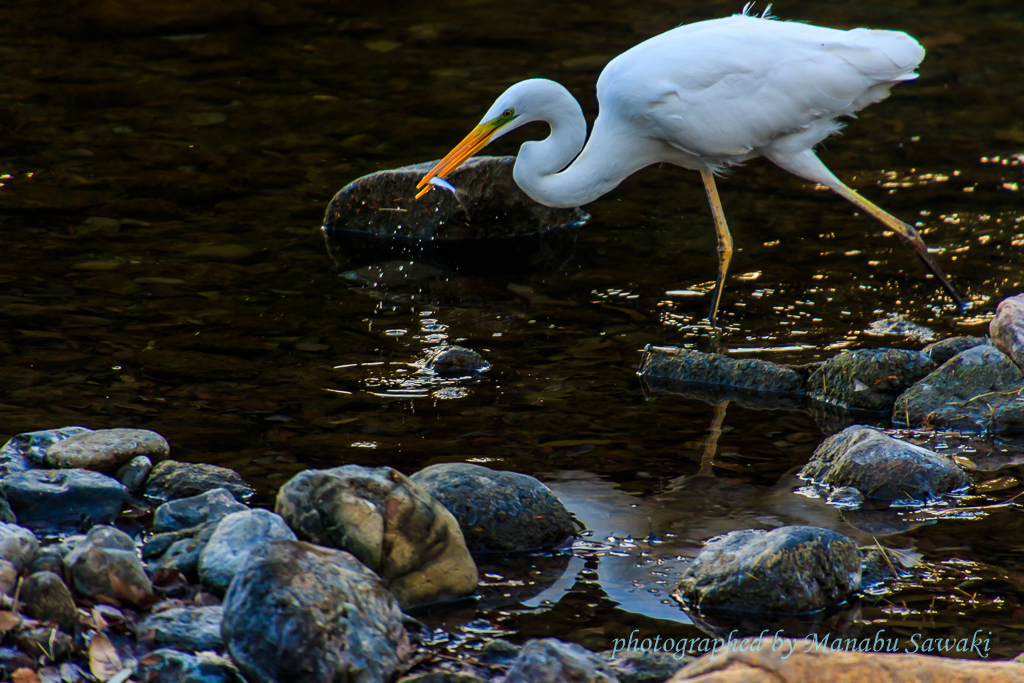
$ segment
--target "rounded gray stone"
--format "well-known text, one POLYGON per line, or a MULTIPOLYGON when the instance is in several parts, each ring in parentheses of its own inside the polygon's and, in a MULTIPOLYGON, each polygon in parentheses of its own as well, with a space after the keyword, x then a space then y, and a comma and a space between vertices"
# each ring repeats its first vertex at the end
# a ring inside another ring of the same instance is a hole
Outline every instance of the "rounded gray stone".
POLYGON ((106 475, 81 469, 63 469, 51 470, 37 469, 13 474, 0 478, 0 487, 22 526, 48 532, 72 529, 87 529, 96 524, 110 524, 120 513, 128 491, 121 483, 106 475))
POLYGON ((150 430, 120 428, 98 430, 76 434, 55 443, 48 447, 45 454, 44 465, 51 468, 62 469, 78 468, 99 471, 113 471, 137 456, 144 455, 154 460, 165 460, 169 455, 169 445, 165 438, 150 430))
POLYGON ((75 625, 78 621, 78 613, 71 593, 61 576, 49 571, 42 571, 31 575, 24 580, 19 597, 25 606, 25 611, 29 616, 42 621, 56 621, 65 632, 73 633, 75 625))
POLYGON ((192 497, 176 499, 160 505, 154 513, 152 530, 156 533, 185 529, 212 521, 218 521, 233 513, 248 510, 247 506, 237 501, 227 489, 217 488, 192 497))
POLYGON ((136 626, 136 633, 140 639, 152 636, 156 644, 165 647, 169 647, 188 652, 197 652, 209 650, 221 650, 223 646, 221 627, 223 615, 223 605, 197 607, 191 606, 170 609, 152 613, 136 626))
POLYGON ((970 486, 973 481, 951 459, 919 446, 895 439, 874 428, 854 425, 826 439, 815 451, 810 461, 800 472, 800 477, 833 489, 837 501, 847 497, 839 490, 849 487, 859 491, 864 497, 888 502, 907 500, 928 502, 940 495, 970 486))
POLYGON ((220 593, 226 591, 231 581, 248 559, 254 549, 272 541, 281 540, 297 540, 296 535, 279 515, 262 509, 254 509, 232 513, 221 519, 212 536, 200 555, 198 566, 199 577, 203 584, 220 593))
POLYGON ((569 681, 576 683, 619 683, 607 660, 577 644, 564 642, 552 638, 527 641, 504 679, 504 683, 562 683, 569 681))
POLYGON ((116 603, 126 603, 139 606, 150 604, 153 600, 153 586, 136 551, 134 541, 124 533, 110 527, 96 526, 63 560, 71 576, 74 588, 80 595, 95 601, 116 603))
POLYGON ((228 468, 202 463, 187 463, 170 460, 166 460, 155 465, 146 482, 144 493, 147 499, 158 504, 171 500, 192 497, 217 488, 227 489, 237 500, 243 501, 252 496, 255 490, 246 484, 238 473, 228 468))
POLYGON ((144 455, 140 455, 133 458, 127 463, 118 469, 115 476, 129 491, 138 491, 142 489, 153 467, 153 464, 150 458, 144 455))
POLYGON ((7 560, 13 564, 19 574, 34 560, 39 548, 39 542, 36 536, 30 530, 15 524, 0 522, 0 559, 7 560))
POLYGON ((257 548, 233 581, 225 598, 222 632, 228 653, 250 683, 336 683, 342 680, 362 683, 388 683, 404 665, 411 651, 399 604, 376 575, 349 553, 295 541, 275 541, 257 548))
POLYGON ((756 530, 735 531, 709 541, 685 571, 676 593, 695 609, 766 614, 813 612, 845 602, 861 587, 861 556, 854 541, 832 530, 806 526, 786 526, 767 532, 756 530))
POLYGON ((474 552, 516 552, 549 549, 575 536, 575 527, 569 513, 550 489, 534 477, 516 472, 500 471, 469 463, 444 463, 427 467, 410 477, 454 515, 462 530, 468 548, 474 552))

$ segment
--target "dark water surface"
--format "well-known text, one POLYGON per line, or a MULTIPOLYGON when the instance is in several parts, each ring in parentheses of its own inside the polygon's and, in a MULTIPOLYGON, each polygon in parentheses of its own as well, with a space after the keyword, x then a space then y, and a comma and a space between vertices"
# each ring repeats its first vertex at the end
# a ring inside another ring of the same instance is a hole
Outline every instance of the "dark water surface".
MULTIPOLYGON (((724 406, 713 463, 705 456, 717 407, 678 395, 646 395, 634 374, 646 343, 708 346, 702 320, 715 272, 714 231, 697 174, 673 168, 649 168, 594 205, 571 259, 555 272, 466 276, 392 264, 371 284, 331 265, 318 228, 333 192, 364 173, 438 158, 463 136, 506 85, 530 76, 562 81, 594 116, 593 83, 608 57, 675 25, 737 12, 740 2, 283 2, 85 0, 75 3, 5 3, 0 16, 0 440, 22 431, 74 425, 146 427, 167 436, 176 458, 232 466, 260 490, 259 503, 270 505, 278 486, 304 467, 391 465, 409 474, 435 461, 469 461, 534 474, 552 486, 590 533, 566 556, 536 559, 526 580, 505 562, 486 568, 483 601, 425 615, 454 651, 503 632, 518 640, 551 634, 601 649, 631 632, 693 638, 702 633, 669 596, 685 563, 708 538, 735 529, 810 522, 920 558, 917 576, 837 617, 845 633, 941 636, 991 632, 992 657, 1010 657, 1024 649, 1024 519, 1016 502, 1024 453, 1012 444, 921 434, 910 436, 965 458, 986 490, 955 508, 906 514, 902 533, 889 533, 801 493, 794 475, 826 433, 807 412, 724 406), (473 347, 493 365, 476 383, 441 382, 418 371, 417 360, 446 342, 473 347)), ((821 153, 836 174, 888 210, 921 227, 926 242, 974 308, 959 318, 912 254, 844 201, 758 161, 727 176, 718 184, 738 248, 720 314, 726 350, 787 363, 817 360, 849 347, 923 347, 928 335, 984 334, 997 301, 1021 291, 1024 280, 1024 56, 1024 17, 1017 2, 887 2, 774 4, 778 16, 844 28, 867 26, 907 30, 929 49, 919 79, 867 110, 821 153), (878 323, 895 315, 924 328, 913 335, 878 335, 878 323)), ((529 128, 493 150, 507 155, 539 131, 529 128)))

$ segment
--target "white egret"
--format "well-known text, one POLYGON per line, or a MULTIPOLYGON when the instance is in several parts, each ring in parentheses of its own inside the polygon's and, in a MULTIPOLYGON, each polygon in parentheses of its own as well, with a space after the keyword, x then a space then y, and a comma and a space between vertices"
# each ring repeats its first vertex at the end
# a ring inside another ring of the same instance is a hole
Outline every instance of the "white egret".
POLYGON ((550 207, 575 207, 598 199, 636 171, 654 163, 669 163, 700 172, 709 200, 718 238, 718 272, 708 317, 713 327, 734 246, 713 178, 717 172, 760 155, 799 177, 828 187, 899 235, 918 255, 961 309, 964 303, 913 228, 876 206, 839 180, 816 156, 813 146, 843 127, 837 120, 887 97, 893 84, 914 79, 925 50, 904 32, 858 28, 846 31, 749 15, 743 14, 681 26, 643 42, 610 61, 597 80, 599 113, 588 141, 587 124, 579 104, 562 85, 546 79, 530 79, 511 86, 494 102, 477 127, 421 180, 419 197, 433 188, 432 179, 445 177, 479 149, 529 122, 546 122, 552 130, 547 138, 522 144, 514 168, 514 181, 534 200, 550 207))

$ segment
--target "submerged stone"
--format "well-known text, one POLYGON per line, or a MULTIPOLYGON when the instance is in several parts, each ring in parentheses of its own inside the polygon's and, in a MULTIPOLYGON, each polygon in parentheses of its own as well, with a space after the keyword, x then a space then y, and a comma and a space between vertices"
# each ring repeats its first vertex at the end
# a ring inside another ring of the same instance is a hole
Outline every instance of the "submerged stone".
POLYGON ((681 388, 697 386, 710 387, 722 387, 754 393, 798 397, 806 393, 807 369, 754 359, 737 359, 717 354, 705 353, 684 348, 668 347, 648 347, 645 351, 638 374, 646 380, 660 380, 669 382, 681 388))
POLYGON ((980 432, 989 434, 1010 435, 1024 433, 1024 375, 1009 357, 991 345, 980 345, 962 352, 922 379, 900 396, 893 409, 892 421, 896 424, 980 432))
MULTIPOLYGON (((875 429, 861 426, 851 426, 838 434, 831 436, 816 449, 810 461, 801 471, 799 476, 834 490, 829 502, 837 503, 849 499, 843 492, 848 486, 868 498, 889 502, 911 500, 924 503, 946 493, 969 486, 972 481, 952 460, 924 448, 895 439, 875 429)), ((839 507, 854 507, 840 504, 839 507)))
POLYGON ((814 399, 844 408, 877 412, 889 412, 898 396, 915 382, 934 370, 935 364, 931 358, 921 352, 898 349, 861 349, 842 353, 827 360, 812 373, 808 382, 810 396, 814 399))
POLYGON ((469 159, 446 179, 457 189, 457 194, 438 187, 416 200, 416 184, 434 166, 432 162, 374 173, 357 179, 338 192, 328 206, 323 227, 329 253, 349 261, 364 262, 397 258, 438 263, 467 270, 516 270, 560 262, 571 252, 577 229, 589 218, 581 209, 553 209, 533 201, 516 185, 511 172, 516 158, 482 156, 469 159))
POLYGON ((807 526, 786 526, 769 531, 751 530, 735 531, 709 541, 685 571, 677 593, 695 609, 753 613, 801 613, 817 611, 843 603, 861 586, 861 558, 856 542, 832 530, 807 526))
POLYGON ((494 470, 470 463, 443 463, 430 466, 412 475, 411 479, 422 487, 452 513, 458 521, 469 549, 474 552, 517 552, 552 548, 574 536, 575 529, 571 516, 549 488, 535 478, 521 473, 494 470))
POLYGON ((430 370, 443 377, 462 377, 471 376, 477 373, 486 371, 491 366, 478 352, 456 345, 435 348, 429 352, 423 362, 424 369, 430 370))

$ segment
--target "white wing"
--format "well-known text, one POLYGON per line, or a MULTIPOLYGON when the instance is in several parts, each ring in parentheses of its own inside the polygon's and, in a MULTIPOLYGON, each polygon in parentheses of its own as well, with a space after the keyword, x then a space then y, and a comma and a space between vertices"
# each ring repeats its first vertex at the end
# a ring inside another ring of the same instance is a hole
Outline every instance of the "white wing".
POLYGON ((644 42, 611 61, 597 82, 601 114, 612 116, 689 155, 702 157, 714 165, 731 163, 753 155, 781 137, 805 131, 815 134, 809 147, 838 128, 831 120, 885 98, 894 83, 915 78, 914 69, 924 57, 924 49, 912 38, 901 32, 863 29, 845 31, 739 15, 685 26, 644 42))

